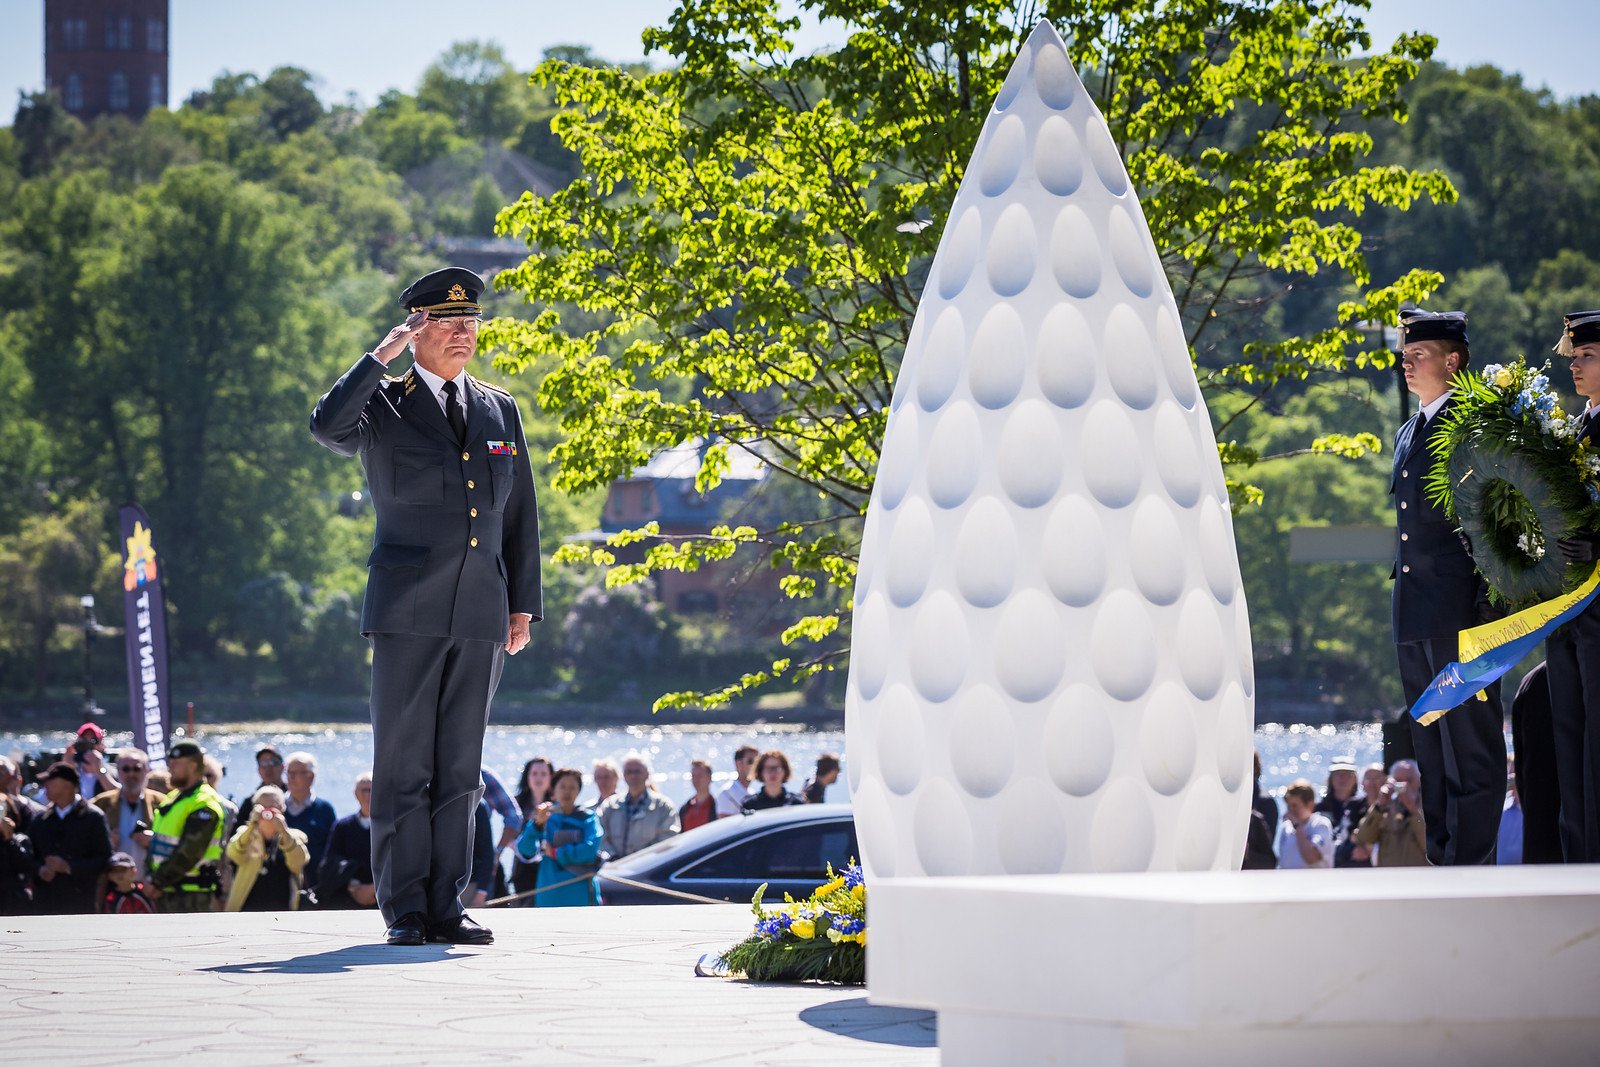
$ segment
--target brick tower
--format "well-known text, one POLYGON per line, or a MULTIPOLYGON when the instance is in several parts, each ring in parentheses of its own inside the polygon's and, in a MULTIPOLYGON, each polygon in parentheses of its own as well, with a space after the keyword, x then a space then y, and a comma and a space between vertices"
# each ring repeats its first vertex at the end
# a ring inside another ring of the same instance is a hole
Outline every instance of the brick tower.
POLYGON ((47 87, 57 93, 69 112, 84 120, 105 114, 121 114, 137 120, 154 107, 166 107, 168 96, 168 60, 169 0, 45 0, 45 77, 47 87))

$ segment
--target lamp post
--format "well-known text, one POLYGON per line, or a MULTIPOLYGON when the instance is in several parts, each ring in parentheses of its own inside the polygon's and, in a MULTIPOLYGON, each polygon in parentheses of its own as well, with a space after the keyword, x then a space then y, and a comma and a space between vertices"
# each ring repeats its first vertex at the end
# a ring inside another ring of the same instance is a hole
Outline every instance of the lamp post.
POLYGON ((86 718, 100 717, 105 714, 104 710, 98 707, 94 699, 92 677, 92 650, 94 637, 101 629, 94 612, 95 600, 93 594, 85 594, 79 599, 83 612, 84 648, 83 691, 83 713, 86 718))

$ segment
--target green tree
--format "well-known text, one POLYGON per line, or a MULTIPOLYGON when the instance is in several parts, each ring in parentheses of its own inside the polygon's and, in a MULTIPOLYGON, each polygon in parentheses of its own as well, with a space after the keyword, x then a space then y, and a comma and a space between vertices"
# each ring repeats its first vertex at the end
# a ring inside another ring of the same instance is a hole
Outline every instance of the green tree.
POLYGON ((0 572, 8 577, 0 586, 0 649, 17 662, 28 664, 32 691, 37 697, 45 688, 47 659, 65 628, 76 626, 82 620, 79 597, 94 590, 106 564, 105 536, 108 509, 90 497, 74 501, 59 512, 29 516, 14 534, 0 539, 0 572))
POLYGON ((459 135, 472 140, 504 138, 516 130, 528 92, 524 79, 518 75, 497 44, 472 41, 453 44, 423 75, 417 94, 418 105, 428 110, 451 118, 459 135))
MULTIPOLYGON (((786 569, 785 590, 804 601, 826 584, 848 591, 895 371, 911 327, 923 276, 987 108, 1035 16, 1048 16, 1061 26, 1141 196, 1195 348, 1227 310, 1260 308, 1265 278, 1280 292, 1296 280, 1334 270, 1356 287, 1337 319, 1393 318, 1402 300, 1422 298, 1440 278, 1415 272, 1374 286, 1354 222, 1368 207, 1452 198, 1443 176, 1364 163, 1372 141, 1361 125, 1405 117, 1400 92, 1434 42, 1413 34, 1369 55, 1360 2, 1200 0, 1134 4, 1097 0, 1032 3, 931 1, 908 8, 841 0, 809 0, 801 6, 850 33, 839 51, 797 57, 791 38, 798 20, 781 17, 776 0, 686 0, 645 43, 671 60, 670 69, 644 74, 547 61, 537 74, 565 106, 553 129, 580 158, 584 176, 548 199, 525 195, 500 220, 534 250, 503 282, 549 307, 531 323, 499 321, 485 335, 511 366, 548 368, 540 401, 563 420, 559 487, 588 490, 622 476, 660 451, 697 437, 716 438, 700 474, 702 488, 716 484, 732 447, 750 450, 812 491, 826 508, 816 522, 724 529, 705 539, 669 540, 638 530, 654 542, 643 564, 612 568, 614 584, 750 548, 786 569), (692 395, 668 400, 664 382, 693 381, 692 395), (918 238, 900 230, 912 218, 933 220, 918 238)), ((1284 383, 1365 363, 1355 331, 1335 323, 1301 338, 1257 332, 1207 363, 1206 388, 1243 394, 1242 412, 1284 383)), ((662 704, 717 704, 777 675, 799 680, 844 656, 843 603, 796 620, 784 641, 813 646, 801 664, 785 658, 718 693, 673 696, 662 704)), ((1260 453, 1224 426, 1224 459, 1248 466, 1260 453)), ((1376 440, 1330 437, 1321 446, 1359 455, 1376 440)), ((611 565, 613 554, 568 551, 611 565)))
POLYGON ((180 649, 208 653, 240 579, 274 570, 309 576, 323 569, 323 531, 333 511, 323 497, 331 469, 306 438, 303 420, 328 375, 328 355, 347 347, 320 292, 322 278, 305 255, 305 213, 285 197, 244 182, 213 163, 170 169, 159 182, 128 197, 98 199, 90 223, 96 234, 70 249, 78 273, 66 290, 47 290, 30 315, 24 357, 35 380, 72 383, 69 389, 40 391, 40 417, 106 499, 140 499, 152 515, 168 566, 166 573, 180 649), (73 293, 70 316, 57 294, 73 293), (50 330, 38 328, 41 321, 61 320, 50 330))

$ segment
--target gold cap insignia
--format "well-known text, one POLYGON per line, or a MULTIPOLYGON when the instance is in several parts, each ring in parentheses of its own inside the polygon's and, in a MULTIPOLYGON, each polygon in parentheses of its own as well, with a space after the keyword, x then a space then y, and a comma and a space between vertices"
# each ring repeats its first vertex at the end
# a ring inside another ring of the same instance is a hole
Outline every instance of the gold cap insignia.
POLYGON ((457 284, 451 287, 447 293, 447 300, 452 301, 464 301, 468 299, 464 286, 457 284))

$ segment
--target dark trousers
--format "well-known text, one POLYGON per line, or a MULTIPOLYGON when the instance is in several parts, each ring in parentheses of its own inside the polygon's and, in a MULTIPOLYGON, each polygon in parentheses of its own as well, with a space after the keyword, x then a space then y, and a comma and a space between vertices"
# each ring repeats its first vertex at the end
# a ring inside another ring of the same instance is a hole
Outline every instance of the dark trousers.
POLYGON ((1546 646, 1556 773, 1561 806, 1560 825, 1565 862, 1600 862, 1600 609, 1594 604, 1550 635, 1546 646))
POLYGON ((373 669, 371 707, 374 741, 373 789, 371 810, 373 865, 379 907, 387 923, 419 911, 433 922, 446 922, 462 914, 460 895, 471 874, 475 815, 482 793, 482 749, 490 702, 499 683, 504 653, 501 643, 394 634, 373 634, 373 669))
POLYGON ((1537 665, 1524 676, 1512 702, 1511 720, 1517 790, 1523 813, 1523 864, 1543 864, 1564 862, 1560 828, 1560 798, 1550 695, 1546 663, 1537 665))
MULTIPOLYGON (((1436 865, 1495 864, 1499 823, 1505 800, 1507 758, 1499 681, 1489 686, 1486 701, 1472 696, 1426 728, 1412 719, 1410 729, 1420 773, 1429 862, 1436 865)), ((1397 643, 1397 657, 1407 704, 1413 705, 1441 669, 1458 659, 1458 642, 1452 638, 1397 643)))

